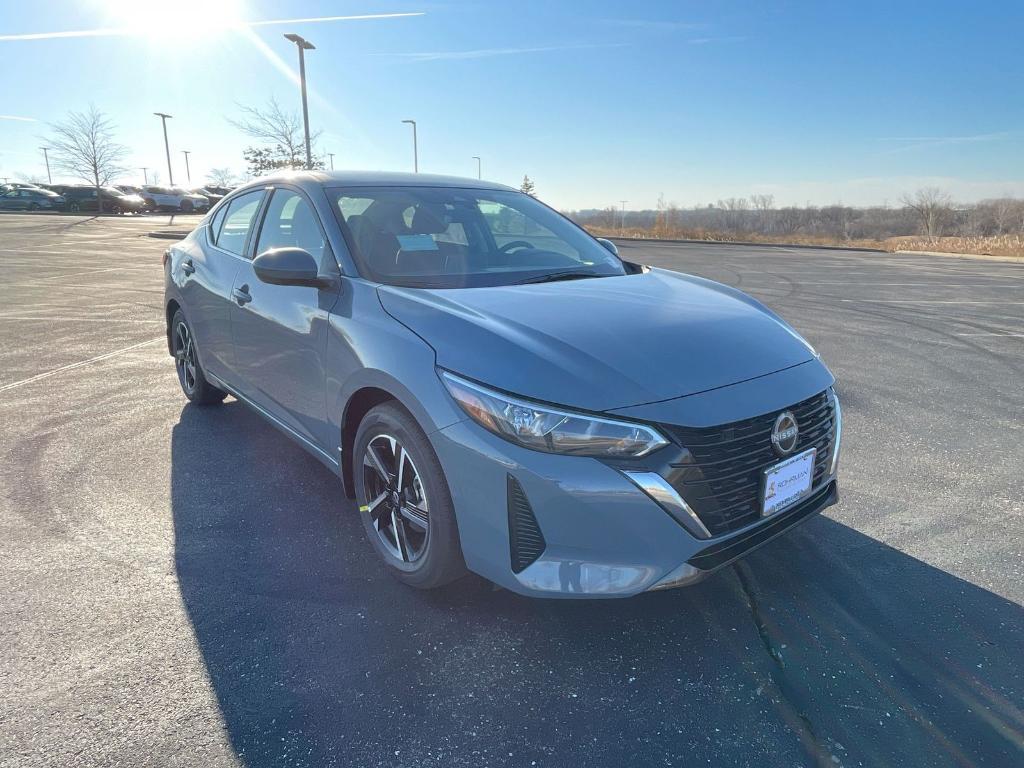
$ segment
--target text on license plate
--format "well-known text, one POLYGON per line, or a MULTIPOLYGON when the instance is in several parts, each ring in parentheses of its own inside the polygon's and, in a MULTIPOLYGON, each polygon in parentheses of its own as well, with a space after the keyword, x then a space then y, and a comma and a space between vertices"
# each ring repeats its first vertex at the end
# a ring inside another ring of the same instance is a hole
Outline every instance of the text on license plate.
POLYGON ((816 450, 812 448, 779 463, 764 471, 762 516, 769 516, 790 505, 810 491, 813 479, 816 450))

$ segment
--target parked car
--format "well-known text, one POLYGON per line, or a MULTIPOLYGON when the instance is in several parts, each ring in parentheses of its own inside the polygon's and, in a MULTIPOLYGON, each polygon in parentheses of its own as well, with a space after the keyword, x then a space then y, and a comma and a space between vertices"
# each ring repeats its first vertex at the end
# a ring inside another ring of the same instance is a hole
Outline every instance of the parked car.
POLYGON ((370 544, 395 577, 415 587, 437 587, 472 571, 521 594, 558 597, 621 596, 693 583, 835 503, 842 418, 832 375, 811 346, 778 316, 747 294, 709 280, 623 261, 609 241, 599 241, 533 197, 507 187, 474 180, 407 174, 306 172, 260 179, 233 192, 186 238, 169 249, 164 259, 167 339, 184 395, 196 405, 218 404, 229 394, 250 406, 340 476, 345 494, 354 498, 370 544))
POLYGON ((190 193, 200 195, 206 198, 211 208, 219 202, 224 196, 230 192, 229 188, 214 186, 206 186, 202 187, 197 187, 189 190, 190 193))
POLYGON ((143 186, 141 195, 147 206, 153 210, 164 210, 177 211, 185 213, 209 211, 210 204, 208 199, 201 195, 188 192, 182 188, 154 186, 143 186))
MULTIPOLYGON (((66 210, 73 212, 94 212, 98 210, 96 187, 88 185, 58 185, 66 201, 66 210)), ((145 205, 141 197, 123 194, 117 187, 100 187, 103 204, 103 212, 119 214, 126 213, 139 213, 145 209, 145 205)))
POLYGON ((65 206, 65 198, 53 191, 32 187, 14 187, 8 184, 6 189, 0 192, 0 209, 9 210, 26 210, 30 211, 43 210, 62 210, 65 206))
POLYGON ((142 187, 135 186, 131 185, 115 185, 115 188, 122 193, 128 195, 137 195, 141 197, 142 191, 142 187))

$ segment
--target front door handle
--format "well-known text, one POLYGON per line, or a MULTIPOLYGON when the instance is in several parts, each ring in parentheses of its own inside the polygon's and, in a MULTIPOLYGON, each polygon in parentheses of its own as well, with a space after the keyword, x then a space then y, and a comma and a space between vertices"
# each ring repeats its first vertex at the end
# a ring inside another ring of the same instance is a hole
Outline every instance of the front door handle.
POLYGON ((252 301, 252 297, 248 290, 248 285, 244 285, 239 288, 234 288, 232 291, 232 295, 236 302, 241 306, 252 301))
POLYGON ((183 273, 187 276, 192 274, 196 271, 191 259, 186 259, 182 264, 182 269, 183 273))

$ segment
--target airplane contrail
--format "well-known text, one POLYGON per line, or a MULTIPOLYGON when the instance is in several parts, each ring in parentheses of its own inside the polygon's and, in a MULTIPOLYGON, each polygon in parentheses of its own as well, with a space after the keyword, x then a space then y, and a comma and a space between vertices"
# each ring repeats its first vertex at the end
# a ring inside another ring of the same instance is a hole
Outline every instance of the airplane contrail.
MULTIPOLYGON (((262 26, 356 20, 382 19, 423 16, 426 12, 399 12, 391 13, 351 15, 248 21, 243 21, 225 25, 225 27, 246 28, 262 26)), ((140 30, 133 28, 99 28, 101 29, 12 34, 0 35, 0 41, 16 41, 73 38, 123 36, 137 34, 140 30)))

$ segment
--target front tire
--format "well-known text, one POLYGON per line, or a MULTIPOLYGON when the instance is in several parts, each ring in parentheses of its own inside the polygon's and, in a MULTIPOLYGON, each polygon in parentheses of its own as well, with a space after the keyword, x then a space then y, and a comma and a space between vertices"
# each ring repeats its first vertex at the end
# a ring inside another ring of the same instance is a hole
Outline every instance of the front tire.
POLYGON ((172 350, 175 360, 175 365, 182 391, 191 402, 200 405, 219 404, 225 399, 226 393, 210 384, 207 380, 200 364, 193 333, 181 309, 175 312, 171 326, 172 350))
POLYGON ((422 589, 437 588, 466 575, 453 505, 443 469, 425 434, 414 418, 395 402, 387 402, 374 408, 366 414, 357 431, 353 450, 355 490, 360 513, 368 538, 392 575, 408 585, 422 589))

